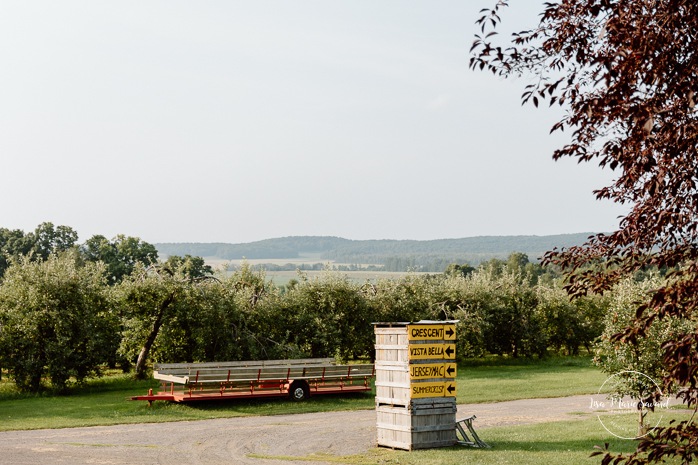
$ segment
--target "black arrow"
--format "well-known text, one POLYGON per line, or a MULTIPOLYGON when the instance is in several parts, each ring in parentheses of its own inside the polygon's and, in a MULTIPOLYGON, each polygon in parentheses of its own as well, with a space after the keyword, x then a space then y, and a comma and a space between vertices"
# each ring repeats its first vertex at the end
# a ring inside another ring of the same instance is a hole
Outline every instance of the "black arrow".
POLYGON ((456 370, 451 366, 449 366, 446 371, 448 375, 452 375, 456 370))
POLYGON ((445 350, 446 355, 450 358, 452 354, 456 353, 455 352, 454 350, 451 346, 447 346, 449 347, 445 350))
POLYGON ((449 394, 451 394, 457 389, 454 386, 449 384, 449 385, 446 390, 447 390, 449 394))
POLYGON ((446 332, 446 335, 450 337, 449 338, 455 334, 454 330, 453 330, 450 326, 446 332))

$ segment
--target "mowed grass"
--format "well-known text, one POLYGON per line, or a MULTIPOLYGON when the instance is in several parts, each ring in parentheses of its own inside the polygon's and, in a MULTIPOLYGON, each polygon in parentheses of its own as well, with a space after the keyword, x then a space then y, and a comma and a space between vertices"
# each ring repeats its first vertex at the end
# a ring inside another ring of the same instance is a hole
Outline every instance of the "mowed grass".
POLYGON ((158 401, 149 406, 147 402, 130 400, 132 396, 145 395, 150 387, 157 391, 158 383, 154 381, 134 381, 129 375, 113 374, 105 378, 90 380, 83 386, 73 388, 68 395, 20 395, 4 377, 0 387, 0 431, 90 426, 196 420, 261 415, 274 415, 343 410, 364 409, 374 406, 371 393, 342 396, 322 396, 300 403, 283 398, 265 399, 244 399, 181 404, 158 401))
MULTIPOLYGON (((375 405, 374 392, 342 396, 316 396, 305 402, 298 403, 285 399, 251 399, 185 404, 155 402, 151 408, 146 402, 130 401, 131 396, 146 394, 149 388, 157 389, 157 381, 133 381, 128 375, 110 373, 108 377, 90 380, 83 386, 73 388, 68 395, 26 395, 18 393, 5 373, 0 384, 0 431, 139 423, 193 420, 258 415, 273 415, 344 410, 373 409, 375 405)), ((605 376, 592 366, 588 357, 555 357, 550 359, 532 361, 491 358, 459 366, 457 381, 457 397, 459 403, 478 403, 544 397, 561 397, 579 394, 596 393, 605 376)))
POLYGON ((580 356, 578 357, 551 357, 543 360, 517 359, 494 357, 473 360, 469 364, 459 365, 457 392, 459 403, 482 403, 533 398, 545 398, 597 393, 607 376, 591 364, 591 357, 580 356))
MULTIPOLYGON (((620 439, 610 434, 601 426, 595 417, 583 420, 551 422, 539 424, 479 429, 479 437, 491 445, 491 449, 480 449, 461 446, 426 450, 404 451, 381 448, 372 449, 368 453, 349 456, 336 456, 317 454, 302 457, 251 455, 252 458, 267 459, 280 459, 313 462, 325 462, 352 465, 394 464, 411 465, 448 465, 457 464, 480 465, 510 464, 527 465, 584 465, 600 464, 600 456, 590 457, 596 446, 603 447, 605 443, 609 443, 609 451, 615 454, 621 453, 626 454, 633 452, 637 446, 637 441, 620 439)), ((672 412, 666 415, 662 422, 664 426, 672 419, 686 419, 686 413, 672 412)), ((634 418, 634 413, 628 416, 634 418)))

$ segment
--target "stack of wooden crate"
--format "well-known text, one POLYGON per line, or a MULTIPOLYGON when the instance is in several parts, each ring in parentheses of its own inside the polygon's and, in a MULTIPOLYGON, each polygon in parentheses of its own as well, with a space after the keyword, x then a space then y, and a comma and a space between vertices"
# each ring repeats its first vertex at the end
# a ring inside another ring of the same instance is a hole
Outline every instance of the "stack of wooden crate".
POLYGON ((376 349, 376 401, 378 445, 407 450, 451 446, 456 444, 456 404, 455 321, 422 321, 414 323, 375 323, 376 349))

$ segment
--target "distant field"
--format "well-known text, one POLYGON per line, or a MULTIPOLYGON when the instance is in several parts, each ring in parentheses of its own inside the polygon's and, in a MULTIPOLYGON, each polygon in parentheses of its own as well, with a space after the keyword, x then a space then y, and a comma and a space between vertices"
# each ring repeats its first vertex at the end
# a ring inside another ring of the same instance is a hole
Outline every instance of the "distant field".
MULTIPOLYGON (((374 282, 383 279, 396 279, 410 274, 414 275, 429 274, 429 273, 388 272, 365 271, 337 271, 336 273, 347 276, 350 281, 363 283, 367 281, 374 282)), ((267 272, 267 278, 273 281, 275 285, 284 286, 292 279, 297 279, 299 274, 295 271, 279 271, 275 272, 267 272)), ((319 276, 326 272, 320 271, 304 271, 302 272, 310 278, 319 276)))
MULTIPOLYGON (((225 260, 214 257, 206 257, 204 261, 215 270, 227 268, 230 265, 241 265, 245 263, 252 265, 262 265, 266 264, 279 265, 285 265, 290 264, 298 266, 304 265, 308 266, 318 264, 330 266, 349 266, 357 264, 341 263, 330 261, 323 261, 319 254, 304 254, 298 258, 292 259, 247 259, 225 260)), ((374 282, 381 279, 396 279, 407 275, 432 274, 434 273, 364 271, 336 271, 339 273, 348 277, 351 281, 358 282, 364 282, 369 281, 374 282)), ((271 280, 277 285, 282 286, 287 284, 290 280, 298 278, 298 273, 295 269, 288 271, 266 271, 267 278, 271 280)), ((322 275, 325 271, 304 270, 303 273, 311 278, 322 275)), ((371 264, 360 264, 360 266, 367 266, 371 264)))
POLYGON ((341 265, 330 260, 323 260, 321 257, 321 253, 305 253, 296 258, 275 258, 253 259, 237 259, 227 260, 216 257, 204 257, 205 262, 212 266, 226 266, 230 264, 239 265, 246 263, 253 265, 265 264, 284 265, 288 264, 301 265, 313 265, 318 263, 323 264, 341 265))

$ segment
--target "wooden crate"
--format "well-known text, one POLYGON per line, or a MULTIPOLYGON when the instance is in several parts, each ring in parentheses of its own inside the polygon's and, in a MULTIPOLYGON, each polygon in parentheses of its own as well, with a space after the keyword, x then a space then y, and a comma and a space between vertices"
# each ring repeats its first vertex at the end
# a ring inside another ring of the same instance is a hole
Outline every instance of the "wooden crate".
POLYGON ((376 378, 375 382, 376 390, 376 401, 378 405, 399 405, 405 407, 410 404, 410 380, 408 368, 410 366, 406 363, 396 364, 387 364, 376 361, 376 378))
POLYGON ((376 345, 376 358, 375 362, 376 380, 375 379, 377 405, 400 406, 405 408, 409 405, 410 399, 409 359, 407 325, 398 325, 397 326, 381 327, 375 327, 376 345))
POLYGON ((384 405, 377 405, 377 442, 379 446, 408 450, 453 446, 457 443, 456 434, 456 400, 447 398, 436 401, 431 400, 423 401, 413 400, 407 407, 384 405))
POLYGON ((409 344, 407 332, 407 326, 395 327, 376 327, 375 330, 376 341, 375 345, 376 353, 376 362, 384 362, 388 364, 392 362, 403 363, 408 363, 408 359, 409 353, 407 349, 409 344))

